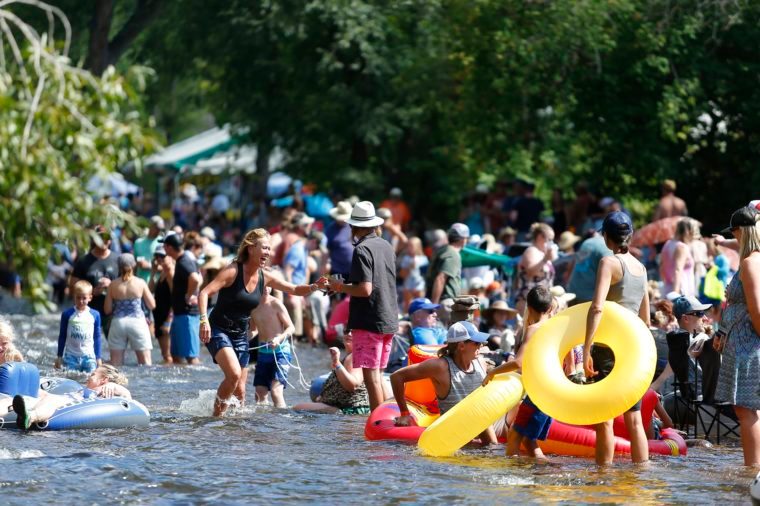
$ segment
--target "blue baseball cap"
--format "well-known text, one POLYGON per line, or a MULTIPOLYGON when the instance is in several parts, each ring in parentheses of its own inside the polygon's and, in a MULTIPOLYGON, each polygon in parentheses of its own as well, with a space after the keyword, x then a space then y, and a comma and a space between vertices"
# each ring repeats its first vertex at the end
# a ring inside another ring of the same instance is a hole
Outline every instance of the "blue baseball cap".
POLYGON ((679 320, 683 315, 694 312, 702 312, 712 308, 711 304, 703 304, 693 296, 681 296, 673 301, 673 313, 679 320))
POLYGON ((633 233, 634 229, 631 219, 627 214, 621 211, 613 211, 606 216, 602 224, 600 232, 617 237, 629 235, 633 233))
POLYGON ((455 343, 468 341, 472 341, 480 343, 488 342, 489 334, 480 332, 477 329, 473 324, 467 321, 461 321, 453 324, 449 327, 447 335, 447 343, 455 343))
POLYGON ((426 298, 414 298, 410 304, 408 312, 410 316, 418 310, 425 310, 432 311, 437 310, 441 305, 433 303, 430 299, 426 298))

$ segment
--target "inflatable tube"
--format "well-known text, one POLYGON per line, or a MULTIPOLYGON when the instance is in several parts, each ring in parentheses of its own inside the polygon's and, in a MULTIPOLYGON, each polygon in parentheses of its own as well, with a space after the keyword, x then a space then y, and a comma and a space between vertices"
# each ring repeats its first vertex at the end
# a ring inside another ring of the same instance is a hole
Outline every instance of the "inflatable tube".
MULTIPOLYGON (((570 425, 555 420, 550 427, 546 441, 538 441, 539 446, 544 453, 569 456, 594 458, 595 454, 596 434, 594 430, 590 428, 570 425)), ((687 452, 686 444, 683 438, 675 431, 671 429, 663 429, 661 440, 648 440, 649 453, 670 456, 685 456, 687 452)), ((619 436, 615 436, 615 455, 630 455, 631 449, 630 441, 619 436)))
POLYGON ((317 377, 312 380, 309 391, 309 394, 312 402, 317 402, 317 399, 321 394, 322 389, 326 380, 330 376, 330 372, 317 377))
POLYGON ((83 390, 83 386, 79 383, 69 378, 51 377, 44 377, 40 379, 39 389, 49 393, 61 395, 63 394, 77 392, 83 390))
POLYGON ((142 427, 149 425, 150 415, 146 407, 137 401, 114 397, 109 399, 93 398, 73 402, 58 409, 48 421, 42 424, 35 424, 39 430, 48 430, 86 429, 107 428, 142 427))
POLYGON ((644 395, 652 379, 656 363, 656 348, 650 331, 637 315, 613 302, 605 302, 603 315, 594 342, 609 346, 617 358, 615 366, 607 378, 599 382, 588 385, 578 385, 567 379, 562 368, 562 359, 572 347, 584 343, 586 322, 590 302, 571 307, 545 322, 533 336, 526 346, 522 366, 525 389, 533 402, 543 411, 553 418, 577 425, 590 425, 612 419, 629 409, 644 395))
MULTIPOLYGON (((405 384, 405 388, 404 397, 419 404, 428 405, 437 405, 437 398, 434 386, 431 380, 426 378, 421 380, 412 381, 405 384)), ((423 362, 433 358, 437 358, 437 352, 443 346, 439 345, 415 345, 410 347, 408 354, 408 364, 411 365, 423 362)))
POLYGON ((497 375, 488 385, 479 387, 439 418, 422 433, 418 445, 424 454, 431 456, 449 456, 476 437, 501 417, 521 400, 524 392, 520 376, 517 372, 497 375))
POLYGON ((413 401, 407 400, 407 404, 410 415, 414 418, 417 425, 405 427, 397 427, 394 420, 401 415, 395 400, 391 399, 384 402, 372 412, 365 425, 365 439, 370 440, 396 440, 410 442, 417 442, 425 429, 429 426, 440 416, 436 413, 432 413, 423 406, 418 404, 413 401))

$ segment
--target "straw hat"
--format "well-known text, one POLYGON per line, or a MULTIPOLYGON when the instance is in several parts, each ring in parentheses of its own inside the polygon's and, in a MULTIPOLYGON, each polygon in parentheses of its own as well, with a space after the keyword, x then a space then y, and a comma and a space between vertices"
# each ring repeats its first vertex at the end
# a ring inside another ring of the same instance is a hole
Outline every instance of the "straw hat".
POLYGON ((504 311, 510 313, 515 317, 519 312, 515 309, 510 307, 505 301, 501 300, 497 300, 490 305, 488 309, 489 314, 494 311, 504 311))
POLYGON ((363 201, 355 203, 351 215, 347 222, 350 226, 368 228, 380 226, 384 223, 384 220, 376 215, 374 205, 368 201, 363 201))
POLYGON ((566 231, 561 234, 558 242, 558 246, 560 250, 565 250, 570 248, 574 246, 577 242, 581 240, 581 237, 577 235, 570 231, 566 231))
POLYGON ((336 206, 329 211, 329 214, 333 219, 341 221, 347 221, 350 217, 352 209, 352 205, 346 201, 340 201, 336 206))

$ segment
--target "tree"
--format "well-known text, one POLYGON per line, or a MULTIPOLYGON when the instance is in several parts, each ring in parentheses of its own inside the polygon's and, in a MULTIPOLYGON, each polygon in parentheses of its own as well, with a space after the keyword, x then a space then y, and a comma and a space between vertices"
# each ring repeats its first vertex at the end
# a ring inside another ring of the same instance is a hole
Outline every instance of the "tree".
POLYGON ((86 190, 86 184, 95 175, 104 180, 117 167, 131 160, 139 159, 157 146, 157 140, 146 126, 145 116, 140 109, 139 93, 146 84, 147 70, 136 68, 121 76, 109 67, 100 78, 69 64, 65 54, 70 42, 69 23, 61 11, 46 4, 28 1, 55 19, 58 29, 64 27, 63 52, 55 51, 52 30, 39 34, 7 8, 9 2, 0 11, 0 25, 3 37, 0 82, 3 97, 0 110, 0 169, 3 174, 0 184, 0 255, 8 260, 24 281, 24 291, 39 308, 46 305, 47 295, 44 279, 54 242, 89 241, 88 226, 100 223, 111 226, 130 220, 114 205, 98 205, 86 190))

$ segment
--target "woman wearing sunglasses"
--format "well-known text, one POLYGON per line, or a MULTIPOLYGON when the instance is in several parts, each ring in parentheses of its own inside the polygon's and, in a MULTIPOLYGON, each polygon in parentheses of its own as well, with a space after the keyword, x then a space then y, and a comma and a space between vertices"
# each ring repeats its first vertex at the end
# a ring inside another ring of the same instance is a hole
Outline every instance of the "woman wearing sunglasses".
MULTIPOLYGON (((438 359, 432 359, 400 369, 391 375, 391 386, 401 414, 395 424, 399 426, 408 426, 414 423, 404 397, 404 387, 406 382, 430 378, 434 386, 441 414, 446 412, 481 385, 486 376, 486 365, 479 356, 481 346, 487 342, 489 335, 478 331, 472 323, 464 321, 452 324, 448 330, 446 345, 438 351, 438 359)), ((494 430, 490 427, 479 436, 484 445, 497 442, 494 430)))

